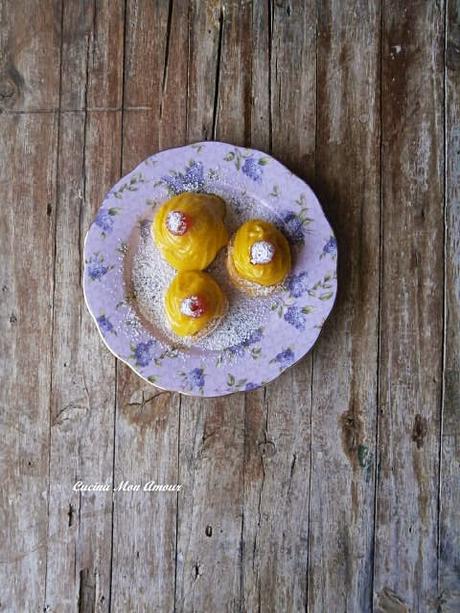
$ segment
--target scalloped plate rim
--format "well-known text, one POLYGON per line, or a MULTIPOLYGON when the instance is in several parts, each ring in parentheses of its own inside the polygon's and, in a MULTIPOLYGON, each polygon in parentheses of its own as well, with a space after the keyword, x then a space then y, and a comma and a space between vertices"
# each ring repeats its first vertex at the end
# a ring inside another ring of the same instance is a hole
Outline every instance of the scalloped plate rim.
MULTIPOLYGON (((310 353, 321 336, 326 322, 329 318, 336 304, 338 291, 338 280, 336 276, 327 312, 317 333, 310 345, 303 353, 299 353, 290 364, 280 367, 279 372, 274 372, 266 379, 259 383, 249 390, 242 389, 223 389, 214 393, 207 391, 201 393, 164 385, 158 381, 152 382, 133 364, 121 356, 113 349, 102 331, 96 316, 91 306, 88 298, 85 278, 86 262, 85 256, 81 279, 85 304, 104 344, 113 356, 125 364, 144 381, 157 389, 171 393, 179 393, 189 397, 206 398, 216 398, 239 393, 245 393, 259 389, 271 383, 286 371, 291 369, 310 353)), ((96 218, 99 211, 111 192, 115 191, 125 183, 127 178, 135 174, 144 166, 147 160, 163 153, 173 153, 199 146, 222 145, 232 149, 250 153, 248 157, 252 155, 264 156, 274 161, 284 170, 301 183, 316 201, 323 216, 329 227, 331 236, 336 240, 336 236, 331 224, 326 215, 320 201, 308 183, 293 172, 278 159, 271 154, 252 147, 241 146, 223 141, 198 141, 156 151, 147 157, 117 180, 105 194, 86 232, 83 248, 83 253, 86 257, 88 240, 92 231, 96 225, 96 218)), ((335 272, 337 273, 339 255, 337 247, 335 262, 335 272)))

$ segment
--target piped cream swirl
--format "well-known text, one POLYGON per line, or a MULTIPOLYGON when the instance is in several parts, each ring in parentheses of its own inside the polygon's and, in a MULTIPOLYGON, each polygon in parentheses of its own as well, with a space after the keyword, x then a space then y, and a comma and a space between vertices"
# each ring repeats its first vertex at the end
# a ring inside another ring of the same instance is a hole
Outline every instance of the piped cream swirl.
POLYGON ((174 197, 162 204, 156 214, 152 226, 152 235, 164 258, 175 268, 180 271, 191 270, 203 270, 214 260, 219 250, 228 243, 228 234, 223 221, 225 214, 225 205, 222 199, 214 195, 190 193, 187 192, 174 197), (174 233, 168 226, 168 216, 173 212, 181 212, 190 223, 185 232, 181 234, 174 233))

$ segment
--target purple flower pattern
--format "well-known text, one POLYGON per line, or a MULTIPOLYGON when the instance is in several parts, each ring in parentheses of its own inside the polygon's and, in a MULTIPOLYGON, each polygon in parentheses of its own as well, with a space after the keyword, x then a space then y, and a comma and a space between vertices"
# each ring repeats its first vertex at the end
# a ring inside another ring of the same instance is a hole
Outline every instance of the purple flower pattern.
POLYGON ((111 322, 105 315, 102 315, 97 318, 97 322, 100 328, 104 334, 106 334, 115 331, 111 322))
POLYGON ((86 261, 87 271, 89 277, 92 281, 99 280, 110 270, 110 266, 104 265, 104 260, 103 256, 98 254, 94 254, 86 261))
POLYGON ((102 235, 107 234, 112 232, 114 223, 114 217, 117 213, 117 208, 112 207, 108 209, 101 208, 98 213, 95 219, 95 223, 102 231, 102 235))
POLYGON ((235 166, 238 171, 240 170, 248 177, 256 183, 261 185, 263 177, 263 167, 268 163, 269 159, 266 157, 257 157, 252 153, 248 152, 246 153, 237 148, 233 149, 235 150, 230 151, 224 156, 224 160, 228 162, 234 162, 235 166))
POLYGON ((334 256, 336 255, 337 251, 337 242, 334 236, 331 236, 326 243, 323 248, 322 256, 323 255, 328 254, 334 256))
POLYGON ((204 171, 202 162, 197 162, 193 159, 186 168, 184 173, 178 172, 173 174, 162 176, 162 180, 167 184, 170 191, 174 194, 178 194, 187 191, 199 192, 203 190, 204 184, 204 171))
POLYGON ((199 390, 198 391, 202 392, 205 384, 205 374, 203 368, 195 368, 190 371, 186 373, 181 373, 183 383, 189 391, 199 390))
POLYGON ((133 354, 133 358, 137 366, 142 367, 146 367, 151 361, 153 357, 153 351, 155 344, 154 340, 150 340, 145 342, 140 342, 134 347, 133 354))
POLYGON ((253 156, 246 158, 242 167, 242 172, 250 178, 257 183, 261 183, 263 174, 263 167, 253 156))
POLYGON ((308 272, 304 271, 296 275, 296 274, 290 275, 286 280, 285 284, 288 291, 291 297, 298 298, 302 296, 308 289, 308 272))
POLYGON ((281 369, 286 368, 294 362, 295 356, 291 348, 287 348, 281 352, 276 355, 271 362, 275 362, 279 364, 281 369))
MULTIPOLYGON (((261 329, 254 330, 250 336, 238 344, 221 352, 236 355, 235 365, 239 364, 256 351, 260 364, 254 372, 259 372, 261 366, 273 364, 280 372, 295 362, 304 353, 294 339, 295 333, 305 331, 309 323, 308 312, 321 310, 321 306, 315 303, 311 306, 298 299, 304 296, 322 302, 328 302, 335 292, 335 276, 330 276, 315 284, 316 278, 310 279, 305 269, 285 279, 286 291, 278 303, 280 318, 289 325, 282 328, 286 332, 285 344, 274 350, 265 340, 261 329)), ((205 150, 212 145, 207 144, 199 160, 186 161, 201 152, 199 148, 192 152, 189 148, 187 156, 182 158, 182 166, 169 166, 168 161, 153 178, 150 171, 146 172, 146 180, 155 186, 159 184, 166 185, 171 194, 187 191, 206 191, 206 182, 212 180, 207 162, 216 163, 205 150), (158 179, 157 183, 151 179, 158 179)), ((293 204, 280 203, 282 221, 281 228, 293 243, 304 243, 307 236, 307 226, 318 218, 316 207, 312 208, 312 219, 307 218, 308 193, 302 202, 283 188, 283 199, 293 204)), ((220 159, 233 162, 238 170, 255 184, 252 189, 260 191, 256 185, 265 185, 265 178, 274 180, 263 168, 271 158, 262 158, 260 153, 244 149, 225 148, 220 159)), ((138 172, 138 176, 129 175, 120 189, 109 192, 102 208, 96 216, 93 228, 100 240, 107 234, 118 232, 116 199, 122 197, 124 190, 135 191, 144 180, 138 172), (113 201, 115 208, 108 208, 113 201)), ((214 380, 214 372, 207 369, 208 363, 205 359, 202 363, 195 361, 182 373, 174 372, 179 379, 175 388, 207 395, 211 390, 221 394, 223 388, 218 386, 214 380)), ((160 371, 170 367, 155 363, 160 372, 151 373, 156 355, 156 340, 145 340, 132 346, 131 364, 142 369, 143 375, 153 382, 158 381, 168 389, 168 376, 164 382, 160 371)), ((87 252, 86 269, 86 283, 101 279, 114 267, 101 242, 100 253, 94 243, 87 252)), ((229 387, 245 391, 256 389, 261 383, 257 375, 247 379, 246 372, 238 368, 234 373, 234 383, 229 387)), ((115 326, 119 326, 117 317, 111 311, 96 318, 101 332, 105 335, 115 334, 115 326)), ((337 243, 332 233, 329 238, 325 235, 323 245, 320 249, 321 258, 328 256, 327 260, 333 259, 337 252, 337 243)), ((279 196, 278 184, 274 183, 272 197, 279 196)), ((104 244, 111 245, 112 238, 107 238, 104 244)), ((332 266, 328 275, 335 275, 332 266)), ((265 198, 271 186, 266 189, 265 198)), ((99 284, 94 284, 94 292, 99 284)))
POLYGON ((245 354, 246 349, 257 343, 262 339, 263 333, 263 328, 258 328, 251 333, 250 336, 240 343, 229 348, 228 351, 230 354, 235 355, 241 357, 245 354))
POLYGON ((292 211, 287 211, 283 216, 283 220, 285 227, 285 231, 289 239, 294 243, 303 243, 305 239, 304 232, 304 222, 299 215, 292 211))
POLYGON ((304 331, 306 326, 306 317, 302 309, 294 306, 289 306, 284 314, 284 320, 295 327, 298 331, 304 331))

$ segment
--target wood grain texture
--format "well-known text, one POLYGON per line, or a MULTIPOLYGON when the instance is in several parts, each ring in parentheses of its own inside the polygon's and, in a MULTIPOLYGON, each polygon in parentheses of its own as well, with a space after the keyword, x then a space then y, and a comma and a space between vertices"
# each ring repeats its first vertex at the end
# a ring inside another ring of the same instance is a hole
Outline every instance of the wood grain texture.
POLYGON ((313 351, 312 400, 312 468, 310 526, 309 610, 320 612, 332 608, 342 611, 366 611, 371 609, 372 589, 375 440, 377 400, 380 193, 379 50, 380 13, 375 3, 359 2, 352 9, 346 2, 322 2, 318 16, 315 186, 338 237, 339 258, 338 281, 339 292, 334 312, 323 330, 321 340, 313 351))
POLYGON ((38 603, 41 609, 45 595, 48 512, 49 508, 48 473, 50 422, 49 414, 52 352, 52 327, 54 247, 58 122, 55 114, 9 114, 21 110, 56 109, 59 95, 59 40, 60 2, 30 2, 30 8, 36 11, 36 22, 32 25, 26 17, 28 8, 22 3, 2 2, 0 6, 2 25, 0 39, 0 130, 1 270, 1 388, 0 392, 2 435, 0 474, 2 482, 0 498, 1 553, 0 572, 0 603, 4 610, 32 610, 38 603))
POLYGON ((47 111, 57 109, 59 102, 60 58, 62 0, 20 0, 16 2, 9 0, 2 0, 0 4, 1 27, 0 32, 0 111, 47 111))
POLYGON ((250 144, 251 122, 251 64, 252 42, 252 16, 251 3, 234 0, 230 0, 222 4, 220 43, 219 55, 217 59, 218 63, 217 86, 213 138, 243 146, 250 144))
MULTIPOLYGON (((128 0, 126 7, 126 22, 124 80, 124 108, 153 109, 158 117, 160 108, 160 101, 165 69, 165 57, 168 40, 168 24, 169 2, 165 0, 153 3, 142 0, 128 0)), ((151 147, 155 146, 155 141, 151 141, 151 147)), ((151 123, 157 124, 157 120, 151 123)))
MULTIPOLYGON (((112 595, 112 608, 116 611, 148 610, 171 611, 174 606, 176 523, 177 493, 162 493, 130 492, 115 493, 114 513, 112 595)), ((116 485, 123 481, 144 484, 153 480, 156 484, 178 484, 177 449, 179 418, 179 395, 154 389, 148 384, 140 385, 136 377, 128 367, 119 363, 118 368, 116 438, 114 481, 116 485)))
MULTIPOLYGON (((59 143, 55 245, 55 270, 52 385, 51 390, 50 482, 49 541, 46 563, 46 590, 44 608, 49 611, 71 609, 107 611, 110 603, 112 548, 112 495, 108 492, 74 492, 73 487, 78 480, 84 483, 112 483, 113 475, 115 388, 115 360, 108 355, 84 303, 81 281, 83 244, 85 233, 107 189, 119 177, 121 144, 121 112, 90 112, 86 109, 95 102, 91 89, 96 61, 92 49, 100 45, 108 67, 118 56, 112 53, 109 40, 114 38, 108 27, 95 28, 98 20, 107 25, 103 3, 91 4, 64 3, 62 19, 62 40, 59 143), (97 433, 98 446, 94 446, 94 433, 97 433)), ((101 86, 97 93, 101 108, 115 103, 101 86)))
MULTIPOLYGON (((310 488, 311 357, 282 375, 264 390, 254 392, 246 396, 245 425, 243 567, 243 610, 285 611, 306 609, 308 586, 308 537, 310 488)), ((251 144, 267 150, 299 171, 302 177, 311 180, 314 170, 316 85, 316 13, 313 3, 294 3, 262 7, 258 2, 253 8, 252 98, 254 102, 251 120, 251 144), (295 74, 289 69, 294 53, 297 61, 295 74), (302 108, 302 118, 296 111, 302 108), (295 130, 293 117, 297 117, 295 130)))
POLYGON ((211 2, 203 11, 203 3, 198 0, 194 0, 190 5, 189 21, 190 25, 189 51, 187 123, 187 141, 191 142, 203 140, 212 140, 216 117, 216 106, 218 102, 223 26, 223 7, 221 1, 211 2))
POLYGON ((86 106, 89 78, 91 54, 91 48, 94 36, 95 4, 94 0, 83 0, 79 2, 63 2, 61 41, 61 68, 60 101, 61 110, 85 110, 86 106))
POLYGON ((439 541, 439 599, 442 611, 454 611, 460 609, 460 404, 460 109, 460 61, 459 57, 460 35, 460 2, 448 2, 446 42, 446 173, 445 298, 445 337, 444 390, 443 405, 440 495, 439 541))
POLYGON ((297 0, 292 2, 273 2, 270 29, 271 40, 269 41, 270 57, 269 75, 265 79, 266 87, 269 85, 271 117, 271 143, 273 154, 278 157, 294 172, 311 182, 314 174, 314 168, 317 121, 317 59, 316 55, 318 26, 316 4, 310 1, 297 0))
MULTIPOLYGON (((112 596, 112 610, 145 610, 172 611, 174 607, 177 493, 120 492, 115 498, 114 511, 112 596)), ((160 137, 165 130, 160 122, 165 61, 177 62, 177 56, 168 60, 169 49, 168 32, 168 3, 128 2, 126 26, 125 105, 123 116, 123 146, 122 173, 126 173, 148 156, 158 150, 160 137), (154 28, 158 36, 150 36, 154 28)), ((147 483, 152 480, 159 484, 173 484, 178 482, 177 452, 179 420, 179 395, 161 391, 143 382, 124 364, 118 362, 115 467, 115 482, 147 483)), ((170 93, 165 102, 168 106, 172 97, 170 93)))
POLYGON ((44 601, 48 513, 49 404, 50 390, 53 274, 53 253, 57 126, 55 114, 6 116, 0 117, 1 133, 0 156, 3 161, 0 174, 2 279, 1 284, 1 381, 0 394, 2 410, 0 418, 3 432, 0 468, 2 484, 0 499, 1 560, 0 567, 0 601, 5 610, 32 610, 35 605, 44 601))
POLYGON ((125 0, 93 0, 93 20, 90 39, 88 41, 88 51, 86 68, 87 78, 85 87, 86 91, 86 108, 92 110, 118 110, 122 107, 124 64, 125 0))
POLYGON ((76 482, 93 483, 112 483, 114 414, 115 404, 115 359, 109 355, 85 306, 82 294, 81 278, 84 229, 88 227, 104 195, 105 188, 118 178, 121 128, 119 113, 87 113, 62 114, 60 134, 55 266, 53 367, 51 392, 50 489, 49 540, 47 562, 47 587, 45 605, 51 611, 75 608, 83 603, 92 610, 106 611, 109 603, 110 589, 112 514, 112 495, 108 492, 74 492, 73 487, 76 482), (104 150, 112 153, 104 157, 104 165, 96 162, 104 150), (93 441, 97 431, 97 446, 93 441))
MULTIPOLYGON (((178 499, 178 519, 176 583, 176 608, 182 611, 235 611, 241 608, 241 554, 244 415, 244 395, 235 395, 227 398, 205 399, 182 398, 180 414, 179 463, 179 481, 185 485, 178 499)), ((208 65, 208 47, 218 49, 214 69, 207 67, 217 81, 204 79, 193 86, 206 91, 206 101, 213 102, 217 114, 212 116, 207 105, 199 106, 186 116, 189 134, 197 134, 202 128, 209 137, 213 134, 219 139, 238 140, 244 131, 240 124, 245 114, 245 102, 241 94, 243 81, 249 78, 240 71, 237 75, 236 64, 240 65, 242 40, 248 35, 247 25, 249 21, 248 6, 243 6, 236 20, 237 3, 219 6, 216 2, 212 8, 214 12, 208 19, 213 19, 213 25, 204 30, 202 21, 191 22, 191 39, 194 43, 194 55, 208 65), (218 67, 225 64, 236 80, 226 81, 218 67), (224 122, 219 121, 222 112, 225 118, 224 122), (236 31, 237 22, 241 28, 236 31), (223 125, 227 131, 224 136, 223 125)), ((197 70, 197 75, 204 74, 204 67, 197 70)))
POLYGON ((383 7, 382 54, 382 268, 380 380, 379 391, 379 444, 374 585, 377 607, 389 592, 409 610, 424 611, 437 606, 437 539, 440 415, 442 370, 443 286, 443 123, 442 102, 443 16, 441 3, 419 3, 404 7, 396 2, 385 2, 383 7))
POLYGON ((0 426, 4 441, 0 455, 0 609, 7 611, 354 611, 456 611, 460 606, 459 540, 460 270, 459 3, 455 0, 407 3, 324 0, 68 0, 0 2, 0 253, 2 268, 0 319, 0 426), (161 149, 213 138, 266 150, 315 187, 339 240, 339 294, 334 311, 311 355, 265 388, 218 399, 188 398, 155 389, 141 380, 106 351, 82 299, 82 240, 107 188, 143 159, 161 149), (71 487, 77 481, 182 483, 181 493, 75 493, 71 487))

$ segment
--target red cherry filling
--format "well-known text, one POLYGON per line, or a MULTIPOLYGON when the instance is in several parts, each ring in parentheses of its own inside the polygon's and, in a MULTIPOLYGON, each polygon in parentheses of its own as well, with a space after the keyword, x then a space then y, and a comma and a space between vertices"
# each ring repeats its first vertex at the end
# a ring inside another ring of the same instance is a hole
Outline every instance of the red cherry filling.
POLYGON ((186 298, 182 301, 180 309, 183 314, 189 317, 198 318, 202 316, 206 311, 206 305, 204 301, 201 297, 197 296, 191 296, 186 298))
POLYGON ((184 213, 181 211, 175 210, 170 212, 167 216, 166 221, 166 225, 170 233, 179 236, 183 235, 187 232, 191 225, 191 219, 184 213))

